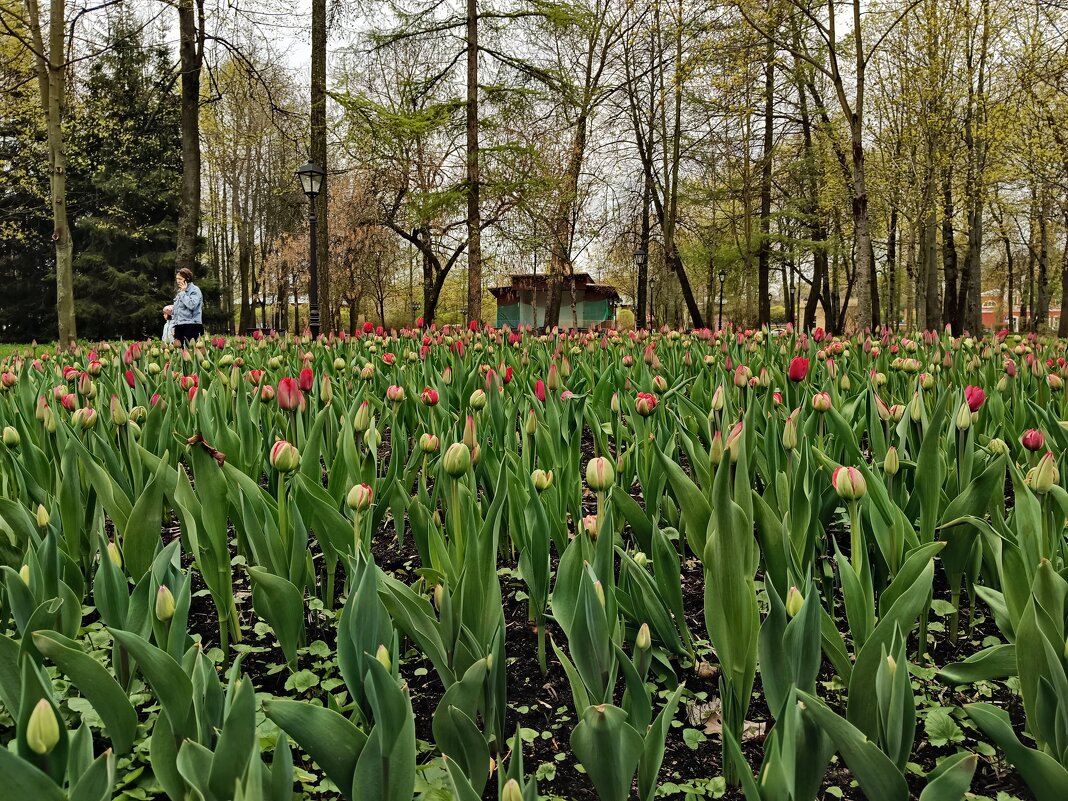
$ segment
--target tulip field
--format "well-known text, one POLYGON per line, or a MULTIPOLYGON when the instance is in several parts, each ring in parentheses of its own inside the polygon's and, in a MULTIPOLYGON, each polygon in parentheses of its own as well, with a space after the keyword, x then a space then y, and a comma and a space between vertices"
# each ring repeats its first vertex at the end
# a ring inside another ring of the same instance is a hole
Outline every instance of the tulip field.
POLYGON ((0 365, 0 799, 72 799, 474 801, 677 799, 940 801, 1068 798, 1068 402, 1066 342, 1044 336, 874 333, 844 337, 786 331, 533 332, 468 327, 367 331, 355 336, 206 338, 185 350, 155 342, 103 342, 66 353, 26 347, 0 365))

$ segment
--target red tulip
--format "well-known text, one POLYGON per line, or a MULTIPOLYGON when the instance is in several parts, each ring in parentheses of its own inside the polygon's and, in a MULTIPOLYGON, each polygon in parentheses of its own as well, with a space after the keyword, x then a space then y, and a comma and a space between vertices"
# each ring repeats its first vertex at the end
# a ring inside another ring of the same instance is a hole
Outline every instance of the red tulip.
POLYGON ((1044 446, 1044 435, 1041 431, 1034 429, 1029 429, 1022 436, 1021 441, 1024 447, 1032 452, 1036 452, 1042 450, 1044 446))
POLYGON ((154 393, 150 399, 150 407, 155 408, 161 401, 161 397, 158 393, 154 393))
POLYGON ((788 377, 790 381, 797 382, 803 381, 806 377, 809 366, 809 359, 799 356, 792 359, 789 365, 788 372, 788 377))
POLYGON ((546 389, 545 382, 539 378, 535 384, 535 394, 538 400, 544 403, 546 399, 546 389))
POLYGON ((985 394, 984 390, 976 386, 967 386, 964 391, 965 399, 970 411, 974 413, 978 412, 982 406, 985 400, 985 394))
POLYGON ((135 379, 134 374, 132 370, 126 370, 124 374, 125 380, 129 387, 132 388, 135 386, 135 379))
POLYGON ((314 374, 310 367, 305 367, 300 371, 299 378, 299 387, 302 392, 310 392, 314 385, 314 374))
POLYGON ((644 392, 639 392, 636 397, 635 404, 635 409, 639 415, 646 417, 650 416, 655 409, 658 402, 656 395, 644 392))
POLYGON ((423 404, 432 407, 436 405, 439 401, 439 395, 437 391, 432 388, 427 387, 422 392, 420 397, 423 404))
POLYGON ((418 317, 415 321, 416 328, 422 329, 424 326, 424 317, 418 317))
POLYGON ((278 403, 280 409, 288 411, 296 410, 300 407, 303 396, 297 381, 289 376, 280 380, 278 384, 276 395, 278 403))

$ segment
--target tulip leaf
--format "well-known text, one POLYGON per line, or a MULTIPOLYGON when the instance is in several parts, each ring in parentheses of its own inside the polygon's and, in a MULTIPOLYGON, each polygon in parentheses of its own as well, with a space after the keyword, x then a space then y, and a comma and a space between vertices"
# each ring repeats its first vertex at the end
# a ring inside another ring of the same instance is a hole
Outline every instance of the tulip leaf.
POLYGON ((87 769, 80 773, 80 777, 70 793, 69 801, 107 801, 113 797, 116 764, 115 754, 109 751, 104 753, 92 762, 87 769))
POLYGON ((644 747, 643 737, 628 723, 626 713, 621 708, 608 704, 587 707, 570 737, 571 748, 589 776, 601 801, 625 801, 629 798, 633 778, 644 747))
POLYGON ((797 691, 798 696, 805 704, 803 715, 812 717, 830 737, 869 801, 906 801, 909 797, 908 787, 904 777, 894 764, 862 731, 830 709, 819 699, 802 691, 797 691))
POLYGON ((287 579, 257 567, 249 567, 248 571, 253 583, 253 608, 273 627, 288 664, 296 665, 298 648, 304 637, 304 600, 299 590, 287 579))
POLYGON ((654 443, 654 451, 678 500, 683 516, 687 539, 694 552, 700 556, 704 553, 705 542, 712 513, 712 509, 704 494, 685 473, 679 465, 665 455, 658 444, 654 443))
POLYGON ((187 736, 191 718, 193 688, 190 679, 172 656, 149 643, 139 635, 116 628, 110 628, 110 632, 120 645, 132 654, 167 714, 176 736, 180 737, 187 736))
POLYGON ((39 651, 54 662, 71 680, 85 698, 90 702, 105 725, 115 751, 120 754, 126 753, 132 745, 137 729, 137 714, 128 697, 106 668, 90 655, 82 651, 78 643, 52 631, 40 631, 33 633, 34 641, 39 651))
POLYGON ((1007 713, 1001 709, 985 702, 965 705, 964 710, 980 729, 1002 749, 1008 762, 1013 765, 1035 796, 1036 801, 1060 801, 1068 796, 1068 770, 1049 755, 1041 751, 1027 747, 1019 741, 1007 713))
POLYGON ((962 685, 982 681, 1002 679, 1017 675, 1016 645, 1012 644, 1001 644, 989 647, 971 655, 962 661, 946 665, 936 675, 939 680, 951 685, 962 685))
POLYGON ((16 799, 34 799, 34 801, 67 801, 67 796, 51 778, 33 765, 5 748, 0 748, 0 773, 3 777, 5 797, 16 799))
POLYGON ((350 799, 357 762, 367 742, 367 736, 351 722, 333 710, 294 700, 272 699, 263 701, 263 710, 267 717, 291 737, 343 792, 350 799))

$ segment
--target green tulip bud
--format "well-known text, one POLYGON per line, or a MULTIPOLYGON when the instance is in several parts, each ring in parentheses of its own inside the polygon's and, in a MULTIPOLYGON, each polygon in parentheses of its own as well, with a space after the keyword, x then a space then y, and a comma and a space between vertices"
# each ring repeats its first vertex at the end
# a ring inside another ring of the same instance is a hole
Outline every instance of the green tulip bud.
POLYGON ((42 698, 36 704, 27 723, 26 740, 29 747, 37 754, 42 756, 50 753, 58 743, 60 739, 59 723, 52 706, 47 699, 42 698))
POLYGON ((366 432, 370 425, 370 409, 369 402, 365 400, 360 405, 354 417, 353 424, 354 431, 358 433, 366 432))
POLYGON ((596 457, 587 464, 586 473, 586 481, 591 490, 598 492, 608 492, 614 484, 615 474, 611 461, 604 457, 596 457))
POLYGON ((914 393, 909 409, 910 416, 913 422, 919 422, 922 417, 922 404, 919 393, 918 391, 914 393))
POLYGON ((478 411, 485 408, 487 401, 487 397, 485 391, 481 389, 476 389, 471 394, 469 398, 469 404, 473 410, 478 411))
POLYGON ((955 424, 959 431, 966 431, 971 427, 972 421, 972 414, 967 404, 963 402, 960 406, 956 415, 955 424))
POLYGON ((299 467, 301 459, 300 453, 296 447, 290 443, 284 440, 279 440, 272 446, 269 459, 271 466, 282 473, 288 473, 294 471, 299 467))
POLYGON ((725 453, 725 449, 721 433, 717 431, 713 437, 709 452, 710 458, 711 465, 719 465, 722 461, 725 453))
POLYGON ((391 671, 391 659, 389 651, 385 645, 379 645, 376 651, 375 658, 387 671, 391 671))
POLYGON ((884 474, 888 476, 893 476, 898 473, 900 464, 898 452, 896 446, 891 446, 887 451, 884 461, 884 474))
POLYGON ((1006 442, 1000 438, 992 438, 987 445, 987 448, 990 453, 996 455, 1001 455, 1008 454, 1009 450, 1006 442))
POLYGON ((866 482, 860 471, 853 467, 837 467, 832 475, 832 482, 836 491, 841 498, 852 501, 861 499, 866 493, 866 482))
POLYGON ((1048 493, 1059 481, 1059 473, 1056 462, 1052 453, 1047 452, 1042 458, 1034 470, 1034 475, 1031 487, 1036 493, 1048 493))
POLYGON ((109 542, 106 548, 107 554, 113 564, 117 567, 121 569, 123 565, 123 561, 121 553, 118 546, 115 542, 109 542))
POLYGON ((161 585, 156 596, 154 612, 158 620, 165 622, 169 620, 173 617, 176 606, 174 597, 168 587, 161 585))
POLYGON ((28 586, 30 583, 30 578, 31 578, 29 565, 23 564, 19 571, 19 575, 24 584, 28 586))
POLYGON ((346 364, 344 358, 338 357, 334 359, 333 366, 335 370, 339 372, 344 371, 346 364))
POLYGON ((643 568, 647 566, 649 561, 647 556, 643 551, 638 551, 633 554, 633 560, 638 566, 643 568))
POLYGON ((471 450, 463 443, 453 443, 447 450, 443 457, 443 465, 447 474, 454 479, 458 479, 464 476, 470 468, 472 463, 471 450))
POLYGON ((4 445, 10 448, 17 447, 21 441, 19 433, 13 426, 7 426, 3 428, 2 437, 4 445))
POLYGON ((437 436, 429 433, 425 433, 421 435, 419 442, 419 447, 424 454, 429 454, 436 453, 440 447, 440 441, 437 436))
POLYGON ((801 610, 804 603, 804 599, 796 586, 791 586, 788 592, 786 600, 786 610, 790 618, 795 617, 801 610))
POLYGON ((601 580, 596 580, 593 585, 595 593, 602 608, 606 607, 606 599, 604 589, 601 580))
POLYGON ((349 509, 355 511, 364 511, 370 508, 373 496, 373 490, 369 485, 361 483, 353 486, 347 494, 346 502, 349 509))
POLYGON ((42 528, 46 527, 50 521, 50 516, 48 511, 44 506, 39 504, 36 513, 36 521, 39 527, 42 528))
POLYGON ((890 655, 886 655, 886 665, 889 672, 891 679, 896 675, 897 664, 896 666, 896 660, 890 655))
POLYGON ((537 429, 537 418, 534 410, 532 408, 528 414, 525 425, 525 431, 528 437, 529 436, 533 437, 537 429))
POLYGON ((535 488, 539 493, 544 491, 551 487, 553 479, 553 475, 552 471, 546 471, 540 468, 534 470, 530 477, 535 488))
POLYGON ((502 791, 501 797, 501 801, 523 801, 522 791, 516 779, 512 778, 507 781, 502 791))
POLYGON ((636 639, 636 646, 639 651, 647 651, 651 646, 651 635, 649 626, 647 623, 643 623, 639 629, 636 639))
POLYGON ((797 409, 793 413, 788 416, 785 422, 783 431, 782 440, 783 447, 788 451, 796 449, 798 442, 797 426, 796 421, 797 409))

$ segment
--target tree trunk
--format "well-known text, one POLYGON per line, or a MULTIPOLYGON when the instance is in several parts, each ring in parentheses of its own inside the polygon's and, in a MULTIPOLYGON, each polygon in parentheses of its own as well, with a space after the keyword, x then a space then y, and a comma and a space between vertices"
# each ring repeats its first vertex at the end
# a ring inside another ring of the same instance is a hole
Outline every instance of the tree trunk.
POLYGON ((1043 198, 1039 210, 1039 247, 1038 266, 1039 270, 1038 285, 1038 295, 1034 311, 1035 325, 1036 329, 1047 324, 1049 301, 1048 272, 1049 258, 1048 209, 1048 193, 1043 189, 1043 198))
POLYGON ((650 239, 650 213, 651 177, 646 170, 643 188, 642 203, 642 217, 639 249, 645 253, 645 257, 639 261, 637 268, 636 307, 636 314, 635 327, 640 330, 648 328, 647 302, 648 262, 650 239))
POLYGON ((577 119, 561 196, 556 205, 551 225, 552 242, 549 275, 549 295, 543 327, 550 329, 559 325, 559 319, 564 276, 572 271, 570 258, 572 227, 572 217, 576 200, 581 169, 587 139, 588 115, 584 111, 577 119))
POLYGON ((758 326, 771 325, 770 287, 770 254, 771 250, 770 227, 772 180, 772 153, 774 129, 774 85, 775 51, 774 42, 768 42, 765 69, 764 130, 761 176, 760 241, 758 260, 758 326))
MULTIPOLYGON (((953 224, 954 209, 951 180, 952 171, 947 168, 942 177, 943 212, 942 223, 942 257, 944 277, 944 287, 942 313, 942 323, 950 325, 954 334, 959 336, 961 328, 960 309, 957 304, 957 283, 958 263, 953 224)), ((962 277, 962 286, 966 286, 966 277, 962 277)))
MULTIPOLYGON (((1062 338, 1068 337, 1068 241, 1066 241, 1062 256, 1061 293, 1060 315, 1058 323, 1058 336, 1062 338)), ((1065 207, 1062 212, 1065 230, 1068 230, 1068 207, 1065 207)))
POLYGON ((938 295, 938 258, 937 235, 937 213, 934 203, 936 198, 932 197, 924 234, 924 247, 922 277, 922 296, 924 300, 923 315, 921 326, 924 330, 935 330, 940 328, 940 307, 938 295))
POLYGON ((196 273, 201 197, 201 162, 199 120, 200 84, 203 59, 204 32, 203 27, 204 12, 203 0, 178 0, 179 31, 179 49, 181 76, 181 107, 180 118, 181 132, 182 178, 176 248, 176 269, 186 268, 196 273), (196 16, 198 12, 202 24, 198 26, 196 16))
POLYGON ((46 120, 50 173, 50 195, 53 217, 52 239, 55 247, 58 336, 59 348, 66 348, 74 345, 77 335, 73 287, 73 245, 68 224, 66 176, 67 170, 67 156, 64 132, 66 69, 64 50, 65 0, 51 0, 49 12, 48 45, 46 50, 42 33, 42 23, 38 0, 26 0, 27 23, 36 53, 35 63, 42 110, 46 120))
POLYGON ((900 312, 897 294, 897 250, 898 228, 898 211, 895 205, 891 210, 890 214, 887 247, 887 272, 888 294, 886 323, 896 331, 898 327, 900 312))
POLYGON ((482 266, 480 236, 481 226, 480 201, 479 126, 478 91, 478 19, 477 0, 467 0, 467 40, 466 44, 467 72, 466 127, 467 164, 468 238, 467 248, 468 266, 468 319, 482 322, 482 266))
MULTIPOLYGON (((311 95, 310 130, 310 159, 328 173, 329 169, 326 135, 326 128, 327 0, 312 0, 311 95)), ((324 179, 322 189, 316 199, 317 235, 317 265, 319 318, 328 322, 333 319, 330 286, 328 218, 328 182, 324 179)))

